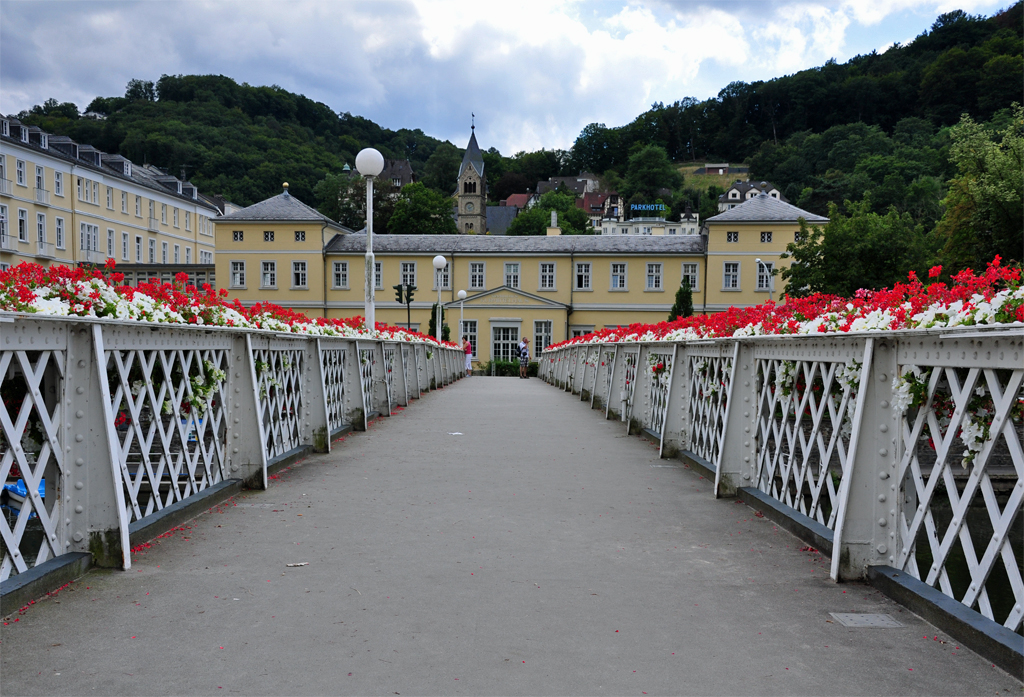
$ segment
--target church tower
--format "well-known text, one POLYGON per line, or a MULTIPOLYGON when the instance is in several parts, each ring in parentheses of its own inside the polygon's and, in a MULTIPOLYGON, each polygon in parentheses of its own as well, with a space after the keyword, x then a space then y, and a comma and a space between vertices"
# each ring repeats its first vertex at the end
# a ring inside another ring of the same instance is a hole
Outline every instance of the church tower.
POLYGON ((457 188, 458 212, 458 229, 461 234, 487 234, 487 210, 486 206, 487 196, 483 157, 475 136, 475 123, 471 127, 471 136, 459 171, 457 188))

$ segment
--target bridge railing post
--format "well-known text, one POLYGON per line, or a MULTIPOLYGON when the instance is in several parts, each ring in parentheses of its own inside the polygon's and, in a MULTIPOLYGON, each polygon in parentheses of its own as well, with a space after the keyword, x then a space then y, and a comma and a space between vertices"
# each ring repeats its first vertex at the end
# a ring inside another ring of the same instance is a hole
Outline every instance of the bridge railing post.
POLYGON ((258 391, 259 387, 250 332, 240 333, 232 336, 231 359, 229 363, 230 378, 227 404, 228 448, 228 462, 232 475, 242 479, 253 488, 266 489, 268 485, 267 476, 267 456, 265 446, 266 436, 262 419, 255 418, 260 412, 258 391))
POLYGON ((711 451, 719 458, 711 463, 715 466, 715 494, 717 498, 735 496, 737 489, 751 484, 757 453, 757 424, 758 388, 753 343, 741 341, 723 342, 723 353, 732 355, 726 360, 722 355, 713 369, 707 389, 716 393, 708 395, 713 420, 706 424, 710 431, 706 436, 713 445, 711 451))
POLYGON ((667 383, 664 398, 663 416, 661 422, 659 452, 660 457, 675 457, 681 448, 682 434, 686 427, 685 420, 688 371, 688 364, 685 360, 685 344, 677 341, 669 345, 671 349, 671 362, 667 370, 667 383))
POLYGON ((302 423, 303 432, 302 437, 303 442, 311 444, 316 452, 325 453, 330 452, 330 429, 324 369, 321 359, 320 340, 316 337, 307 337, 304 341, 305 356, 304 360, 305 368, 302 386, 304 392, 305 416, 302 423))

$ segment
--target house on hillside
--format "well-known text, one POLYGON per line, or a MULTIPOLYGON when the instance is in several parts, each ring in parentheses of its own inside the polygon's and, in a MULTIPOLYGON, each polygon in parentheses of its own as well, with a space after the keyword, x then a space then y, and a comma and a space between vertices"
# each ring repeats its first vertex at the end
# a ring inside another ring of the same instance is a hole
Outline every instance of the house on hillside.
POLYGON ((591 192, 597 191, 599 187, 599 180, 598 176, 588 172, 582 172, 576 176, 551 177, 546 181, 539 181, 536 188, 536 193, 540 195, 553 190, 564 184, 567 189, 579 196, 591 192))
POLYGON ((718 212, 724 212, 734 208, 745 202, 754 198, 762 192, 775 199, 788 203, 788 199, 783 196, 781 190, 774 185, 765 181, 757 182, 737 180, 718 198, 718 212))

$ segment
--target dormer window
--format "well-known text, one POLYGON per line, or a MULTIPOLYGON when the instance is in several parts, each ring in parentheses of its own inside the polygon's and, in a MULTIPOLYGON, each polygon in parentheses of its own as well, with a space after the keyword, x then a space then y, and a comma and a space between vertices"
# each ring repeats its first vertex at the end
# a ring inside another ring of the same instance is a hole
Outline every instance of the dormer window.
POLYGON ((738 192, 734 190, 730 192, 730 197, 731 199, 735 199, 739 198, 739 192, 738 192))
POLYGON ((29 143, 29 132, 26 126, 20 126, 20 138, 22 142, 29 143))
POLYGON ((42 133, 40 136, 40 147, 44 149, 48 149, 48 134, 42 133))
POLYGON ((401 187, 401 178, 399 177, 393 177, 392 180, 392 184, 397 187, 401 187))
POLYGON ((123 162, 123 172, 125 176, 132 177, 132 163, 127 160, 123 162))
POLYGON ((770 195, 772 197, 778 199, 779 195, 777 191, 773 191, 770 195))
POLYGON ((10 135, 10 125, 8 120, 0 120, 0 135, 7 137, 11 136, 10 135))

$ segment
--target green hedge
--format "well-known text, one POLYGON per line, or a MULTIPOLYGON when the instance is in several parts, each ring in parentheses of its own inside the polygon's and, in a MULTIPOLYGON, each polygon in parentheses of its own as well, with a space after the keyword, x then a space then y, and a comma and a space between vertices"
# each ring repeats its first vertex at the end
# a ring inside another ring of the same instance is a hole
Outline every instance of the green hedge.
MULTIPOLYGON (((520 367, 518 361, 505 361, 497 360, 481 364, 481 368, 485 375, 492 375, 492 367, 493 369, 493 375, 501 377, 518 377, 520 367)), ((538 374, 538 362, 530 362, 528 366, 527 375, 535 378, 538 374)))

